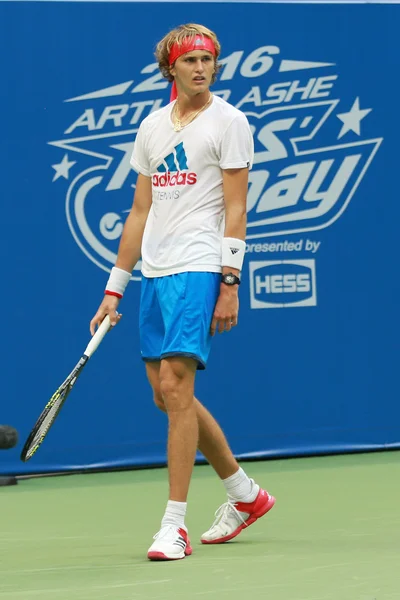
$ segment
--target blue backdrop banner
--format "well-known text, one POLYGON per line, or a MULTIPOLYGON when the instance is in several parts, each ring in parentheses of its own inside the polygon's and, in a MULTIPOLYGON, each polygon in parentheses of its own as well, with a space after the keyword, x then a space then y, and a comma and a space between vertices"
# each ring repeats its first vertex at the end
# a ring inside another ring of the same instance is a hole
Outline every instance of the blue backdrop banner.
MULTIPOLYGON (((218 33, 222 44, 222 69, 213 91, 246 113, 255 137, 255 163, 250 175, 246 259, 242 277, 239 327, 215 339, 207 371, 197 375, 196 393, 221 422, 236 455, 244 457, 279 456, 400 446, 400 410, 397 398, 399 259, 398 144, 400 129, 398 115, 399 13, 397 5, 347 4, 231 4, 210 4, 199 13, 198 4, 179 3, 179 14, 166 3, 0 2, 1 112, 3 116, 1 143, 3 236, 2 395, 0 421, 18 427, 22 443, 49 397, 78 360, 89 339, 88 324, 101 300, 108 273, 115 260, 122 227, 131 206, 136 178, 128 163, 141 119, 168 102, 169 86, 159 75, 154 57, 155 43, 178 23, 202 21, 218 33)), ((20 473, 161 463, 166 457, 166 418, 155 408, 140 357, 138 335, 140 271, 136 268, 121 307, 125 317, 94 355, 39 452, 26 465, 18 460, 21 447, 0 454, 0 472, 20 473)))

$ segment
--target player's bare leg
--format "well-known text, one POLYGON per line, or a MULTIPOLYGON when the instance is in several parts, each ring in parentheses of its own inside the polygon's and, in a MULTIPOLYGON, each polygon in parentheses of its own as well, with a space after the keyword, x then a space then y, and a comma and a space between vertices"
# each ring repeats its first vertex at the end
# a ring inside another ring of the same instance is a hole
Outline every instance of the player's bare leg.
POLYGON ((159 389, 168 417, 169 424, 168 439, 168 467, 170 492, 166 510, 161 525, 161 529, 155 537, 155 541, 149 549, 148 556, 151 560, 172 560, 184 558, 192 552, 188 535, 184 522, 186 510, 186 503, 198 442, 198 422, 194 400, 194 382, 197 364, 193 359, 178 357, 172 357, 161 361, 158 375, 159 389))
POLYGON ((177 357, 172 357, 161 361, 159 376, 161 393, 167 412, 169 424, 168 439, 168 464, 170 491, 170 500, 181 502, 186 502, 198 443, 198 424, 193 395, 194 391, 194 382, 197 364, 193 359, 177 357))
MULTIPOLYGON (((198 446, 200 450, 222 480, 228 495, 228 501, 219 508, 216 513, 216 518, 210 529, 203 534, 201 538, 202 543, 207 544, 223 543, 235 537, 244 529, 268 512, 274 506, 275 498, 259 487, 253 480, 249 479, 245 472, 240 468, 219 425, 209 412, 195 397, 194 404, 198 421, 199 433, 199 441, 198 446)), ((153 389, 155 403, 163 412, 167 412, 160 388, 160 363, 146 363, 147 376, 153 389)))
MULTIPOLYGON (((236 473, 239 469, 239 465, 233 455, 222 429, 214 418, 198 399, 194 398, 194 404, 197 416, 199 433, 198 442, 198 448, 212 466, 220 478, 224 480, 236 473)), ((160 381, 159 377, 160 367, 160 362, 146 363, 146 369, 148 378, 153 390, 154 398, 155 403, 159 409, 166 413, 167 412, 160 388, 160 381)))

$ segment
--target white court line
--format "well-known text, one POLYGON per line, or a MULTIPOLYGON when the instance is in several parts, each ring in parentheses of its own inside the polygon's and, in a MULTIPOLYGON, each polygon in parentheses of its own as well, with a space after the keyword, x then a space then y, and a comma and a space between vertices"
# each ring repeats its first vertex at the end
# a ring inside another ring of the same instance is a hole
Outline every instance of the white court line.
MULTIPOLYGON (((0 544, 3 542, 7 543, 12 542, 34 542, 34 543, 51 541, 54 540, 58 541, 63 540, 75 540, 82 539, 80 540, 97 539, 130 539, 132 536, 129 534, 111 534, 109 535, 100 535, 70 536, 59 536, 37 537, 39 536, 31 537, 6 537, 2 536, 0 540, 0 544)), ((7 535, 12 535, 11 531, 4 534, 7 535)))
MULTIPOLYGON (((59 571, 84 570, 102 570, 127 567, 131 569, 145 569, 149 568, 149 564, 135 564, 133 559, 131 562, 107 565, 74 565, 54 567, 28 569, 0 570, 0 574, 28 574, 59 571)), ((208 559, 196 559, 196 565, 200 564, 205 566, 210 565, 215 565, 216 562, 231 562, 238 561, 242 562, 243 558, 239 556, 234 557, 230 556, 225 556, 223 557, 211 557, 208 559)), ((258 562, 266 560, 271 561, 276 560, 280 560, 287 555, 282 554, 269 556, 267 553, 266 555, 260 555, 252 561, 258 562)), ((297 557, 296 560, 304 557, 297 557)))
POLYGON ((13 596, 24 595, 34 595, 51 593, 66 592, 69 594, 74 593, 80 591, 95 591, 107 589, 113 589, 125 587, 134 587, 140 585, 146 585, 163 584, 168 583, 172 581, 170 578, 165 580, 142 581, 123 584, 118 584, 97 586, 73 588, 68 587, 62 588, 45 589, 27 590, 0 593, 0 597, 7 594, 7 597, 13 595, 13 596))
POLYGON ((103 570, 118 568, 122 568, 127 567, 136 569, 139 568, 148 568, 148 565, 146 564, 135 565, 134 562, 129 562, 125 563, 109 565, 89 565, 85 566, 81 565, 64 566, 32 569, 21 569, 11 570, 9 569, 0 571, 0 574, 20 574, 24 573, 28 574, 46 572, 62 571, 79 570, 103 570))
MULTIPOLYGON (((135 564, 133 560, 131 562, 107 565, 75 565, 55 567, 28 569, 0 570, 0 574, 14 575, 29 574, 48 572, 82 570, 92 571, 101 570, 110 570, 118 568, 127 568, 135 570, 149 568, 149 564, 135 564)), ((214 566, 218 563, 229 563, 243 561, 242 557, 224 556, 225 557, 196 558, 196 566, 214 566)), ((307 571, 312 571, 348 566, 347 562, 341 563, 331 563, 309 567, 303 567, 299 569, 292 569, 293 572, 301 573, 307 571)), ((252 559, 252 562, 270 562, 289 557, 285 554, 275 555, 264 554, 266 555, 260 555, 252 559)), ((356 564, 369 564, 374 562, 374 559, 359 562, 356 564)), ((308 557, 296 557, 296 562, 301 559, 308 560, 308 557)), ((397 556, 392 558, 397 560, 397 556)))
POLYGON ((2 537, 0 540, 0 544, 3 543, 7 543, 7 544, 15 542, 19 543, 21 542, 25 543, 29 542, 38 543, 52 541, 72 540, 76 540, 81 539, 79 540, 90 539, 86 536, 79 536, 61 537, 53 536, 55 537, 40 538, 36 537, 28 538, 16 538, 15 536, 8 538, 2 537))

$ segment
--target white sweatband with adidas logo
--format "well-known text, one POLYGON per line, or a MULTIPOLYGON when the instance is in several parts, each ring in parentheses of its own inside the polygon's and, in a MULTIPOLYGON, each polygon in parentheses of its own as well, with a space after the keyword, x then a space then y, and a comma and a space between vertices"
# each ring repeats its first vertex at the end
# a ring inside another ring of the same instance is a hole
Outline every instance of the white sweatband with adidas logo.
POLYGON ((117 297, 121 299, 130 280, 131 273, 116 267, 113 267, 110 274, 106 287, 105 292, 106 295, 112 295, 117 297))
POLYGON ((242 240, 236 238, 224 237, 222 243, 222 260, 221 267, 229 267, 237 269, 241 271, 244 259, 245 253, 246 243, 242 240))

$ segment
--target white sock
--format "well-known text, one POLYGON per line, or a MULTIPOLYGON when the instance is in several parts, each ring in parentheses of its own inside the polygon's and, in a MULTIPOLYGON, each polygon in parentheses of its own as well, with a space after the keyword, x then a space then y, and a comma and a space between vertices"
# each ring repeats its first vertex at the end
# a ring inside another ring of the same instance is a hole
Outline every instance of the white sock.
POLYGON ((240 502, 250 503, 255 500, 259 492, 259 486, 251 479, 247 475, 242 468, 240 468, 235 474, 224 480, 222 480, 228 495, 229 499, 235 502, 239 501, 240 502))
POLYGON ((167 507, 164 516, 161 523, 162 527, 170 524, 179 527, 185 526, 184 522, 186 513, 187 506, 187 502, 181 502, 168 500, 167 507))

